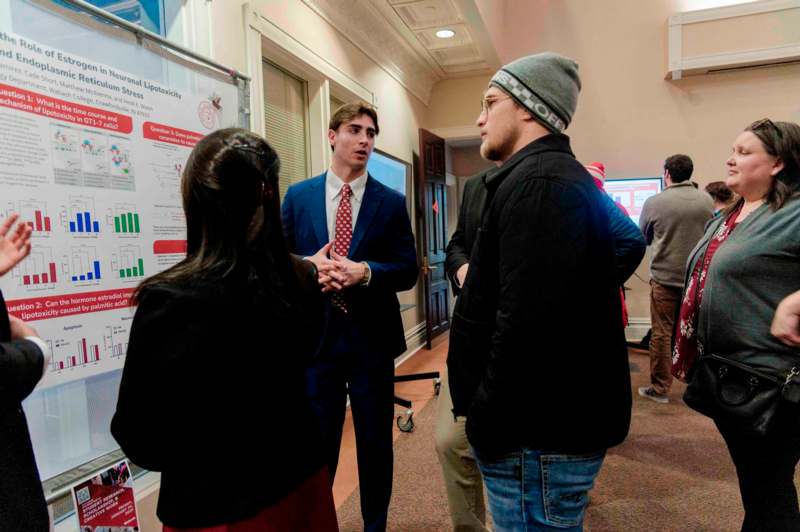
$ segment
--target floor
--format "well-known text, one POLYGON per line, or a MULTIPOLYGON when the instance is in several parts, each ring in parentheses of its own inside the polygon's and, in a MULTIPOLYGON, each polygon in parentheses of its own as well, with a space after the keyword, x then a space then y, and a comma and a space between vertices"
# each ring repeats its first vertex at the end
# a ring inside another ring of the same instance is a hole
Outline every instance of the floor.
MULTIPOLYGON (((334 501, 337 509, 354 493, 358 486, 357 467, 355 447, 355 438, 351 414, 349 408, 346 416, 340 453, 339 463, 333 488, 334 501)), ((448 345, 446 333, 434 340, 432 350, 428 351, 424 346, 412 356, 395 369, 395 375, 401 375, 445 370, 447 350, 448 345)), ((397 396, 413 401, 413 410, 418 413, 422 411, 435 396, 433 392, 433 382, 429 380, 400 383, 396 383, 395 390, 397 396)), ((394 429, 394 437, 395 441, 404 435, 395 424, 394 429)), ((396 405, 396 416, 405 415, 405 408, 396 405)))

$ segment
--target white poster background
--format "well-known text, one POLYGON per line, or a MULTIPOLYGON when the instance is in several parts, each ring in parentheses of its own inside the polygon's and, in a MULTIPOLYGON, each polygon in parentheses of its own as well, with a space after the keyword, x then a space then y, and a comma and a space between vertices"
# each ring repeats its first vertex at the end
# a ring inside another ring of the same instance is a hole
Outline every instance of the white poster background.
MULTIPOLYGON (((48 478, 114 447, 106 423, 116 399, 118 377, 102 379, 123 367, 133 313, 127 302, 131 292, 141 280, 174 264, 184 256, 185 228, 179 185, 181 172, 194 143, 213 129, 238 125, 238 88, 199 73, 176 89, 125 71, 123 59, 112 66, 51 47, 12 32, 6 23, 0 25, 0 219, 16 211, 33 226, 32 254, 0 280, 10 313, 29 322, 52 349, 52 361, 34 395, 25 403, 42 478, 48 478), (97 376, 92 393, 87 392, 86 380, 97 376), (99 397, 112 404, 97 404, 99 397)), ((13 11, 7 2, 0 0, 0 11, 13 11)), ((169 62, 149 52, 150 61, 169 62)), ((29 9, 25 2, 12 0, 10 4, 29 9)), ((57 17, 50 15, 49 25, 58 24, 57 17)))

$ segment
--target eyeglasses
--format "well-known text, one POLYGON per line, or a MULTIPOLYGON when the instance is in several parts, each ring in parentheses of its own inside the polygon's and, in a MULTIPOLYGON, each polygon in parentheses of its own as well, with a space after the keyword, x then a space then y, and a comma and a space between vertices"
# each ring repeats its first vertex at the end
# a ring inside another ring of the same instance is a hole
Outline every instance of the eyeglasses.
POLYGON ((496 97, 489 98, 485 97, 481 99, 481 114, 486 113, 490 111, 494 104, 501 101, 510 99, 510 95, 505 97, 495 98, 496 97))
POLYGON ((757 120, 748 127, 749 130, 754 131, 764 129, 770 129, 775 132, 778 137, 782 139, 782 133, 780 129, 768 118, 757 120))

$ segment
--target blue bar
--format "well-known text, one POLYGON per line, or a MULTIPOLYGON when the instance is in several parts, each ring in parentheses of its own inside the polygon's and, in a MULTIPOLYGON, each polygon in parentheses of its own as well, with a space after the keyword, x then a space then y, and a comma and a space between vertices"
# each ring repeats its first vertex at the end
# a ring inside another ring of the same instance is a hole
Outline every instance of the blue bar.
POLYGON ((88 272, 87 275, 87 280, 93 280, 93 274, 92 272, 88 272))
POLYGON ((80 213, 77 216, 77 232, 84 232, 83 225, 83 217, 80 213))
POLYGON ((75 231, 75 222, 69 222, 69 231, 74 233, 75 231))
POLYGON ((80 275, 79 278, 79 280, 83 281, 86 280, 85 275, 80 275))
POLYGON ((93 223, 93 228, 94 232, 98 233, 99 231, 99 222, 95 221, 93 223))
POLYGON ((72 276, 71 280, 73 281, 73 282, 78 280, 78 277, 76 276, 72 276))
POLYGON ((90 214, 89 212, 85 212, 83 213, 84 217, 84 224, 86 232, 91 232, 92 228, 90 214))
POLYGON ((100 279, 101 279, 100 269, 100 265, 99 261, 94 261, 94 270, 95 278, 99 280, 100 279))

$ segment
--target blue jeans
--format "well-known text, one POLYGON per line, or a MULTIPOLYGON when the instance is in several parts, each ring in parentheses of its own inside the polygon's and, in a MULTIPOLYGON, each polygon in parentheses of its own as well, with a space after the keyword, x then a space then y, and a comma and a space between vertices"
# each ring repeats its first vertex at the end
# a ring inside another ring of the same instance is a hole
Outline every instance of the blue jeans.
POLYGON ((485 457, 475 451, 476 458, 484 478, 491 513, 496 531, 501 532, 566 530, 571 531, 582 531, 584 514, 588 501, 588 494, 601 468, 606 451, 582 455, 555 454, 529 449, 523 450, 496 457, 485 457))

